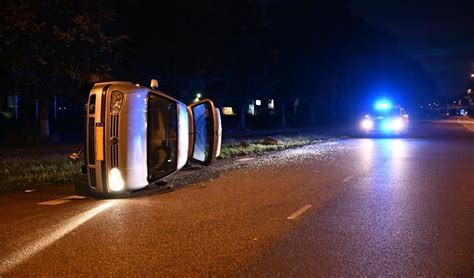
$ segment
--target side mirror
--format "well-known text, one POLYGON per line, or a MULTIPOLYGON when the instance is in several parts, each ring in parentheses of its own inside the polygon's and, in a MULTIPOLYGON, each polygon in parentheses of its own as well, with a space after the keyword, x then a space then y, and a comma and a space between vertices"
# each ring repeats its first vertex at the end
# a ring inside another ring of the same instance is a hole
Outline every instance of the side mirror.
POLYGON ((220 111, 216 109, 212 101, 207 99, 206 99, 188 106, 188 111, 190 115, 190 138, 189 159, 194 162, 204 165, 208 165, 219 155, 220 149, 222 132, 220 116, 220 111))

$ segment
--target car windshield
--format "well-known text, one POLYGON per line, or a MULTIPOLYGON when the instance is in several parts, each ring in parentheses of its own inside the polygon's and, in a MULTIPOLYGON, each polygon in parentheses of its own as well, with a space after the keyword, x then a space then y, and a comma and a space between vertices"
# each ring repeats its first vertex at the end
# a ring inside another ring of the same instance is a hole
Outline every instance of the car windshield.
POLYGON ((177 167, 177 105, 174 101, 153 93, 149 93, 148 102, 147 125, 147 157, 148 179, 149 182, 159 179, 175 171, 177 167))
POLYGON ((373 110, 371 115, 374 117, 391 117, 400 116, 400 109, 398 108, 390 108, 388 109, 375 109, 373 110))

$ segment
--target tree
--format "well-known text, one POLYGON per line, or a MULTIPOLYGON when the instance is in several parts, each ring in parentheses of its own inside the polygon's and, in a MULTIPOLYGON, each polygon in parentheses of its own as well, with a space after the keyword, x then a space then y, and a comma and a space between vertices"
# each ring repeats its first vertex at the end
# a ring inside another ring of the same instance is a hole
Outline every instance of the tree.
POLYGON ((94 3, 90 2, 86 3, 73 1, 18 1, 6 0, 0 9, 0 46, 2 53, 1 63, 4 71, 11 73, 7 76, 10 86, 9 90, 17 92, 23 97, 29 99, 38 99, 40 104, 40 133, 42 137, 49 138, 48 99, 54 95, 78 95, 78 84, 84 75, 93 74, 110 74, 119 57, 117 48, 127 37, 118 34, 113 10, 101 1, 94 3))

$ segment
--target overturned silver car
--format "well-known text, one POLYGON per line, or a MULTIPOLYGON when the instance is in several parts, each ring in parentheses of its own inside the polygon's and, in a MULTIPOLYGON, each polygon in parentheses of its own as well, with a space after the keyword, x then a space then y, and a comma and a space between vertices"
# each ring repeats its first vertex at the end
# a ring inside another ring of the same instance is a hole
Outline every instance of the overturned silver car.
POLYGON ((211 100, 203 100, 188 106, 158 90, 133 84, 129 82, 106 82, 95 84, 90 92, 87 104, 86 119, 85 167, 87 172, 87 191, 94 195, 116 196, 154 184, 181 169, 188 161, 208 165, 219 155, 220 150, 222 133, 220 111, 216 108, 211 100))

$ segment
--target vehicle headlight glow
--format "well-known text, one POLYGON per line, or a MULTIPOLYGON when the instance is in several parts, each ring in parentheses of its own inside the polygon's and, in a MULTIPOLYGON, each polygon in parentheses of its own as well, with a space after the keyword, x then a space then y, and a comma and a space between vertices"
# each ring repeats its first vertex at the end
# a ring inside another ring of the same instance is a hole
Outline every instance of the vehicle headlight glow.
POLYGON ((124 97, 122 93, 119 91, 114 91, 111 93, 110 102, 110 113, 113 115, 118 115, 122 106, 124 97))
POLYGON ((403 123, 402 119, 398 118, 400 119, 395 119, 392 124, 393 128, 396 130, 400 130, 404 128, 404 121, 403 123))
POLYGON ((369 130, 373 128, 373 121, 371 119, 365 118, 367 119, 362 120, 361 125, 362 128, 366 130, 369 130))
POLYGON ((120 191, 124 189, 125 185, 119 169, 117 168, 112 168, 109 172, 108 178, 109 186, 110 190, 115 191, 120 191))

